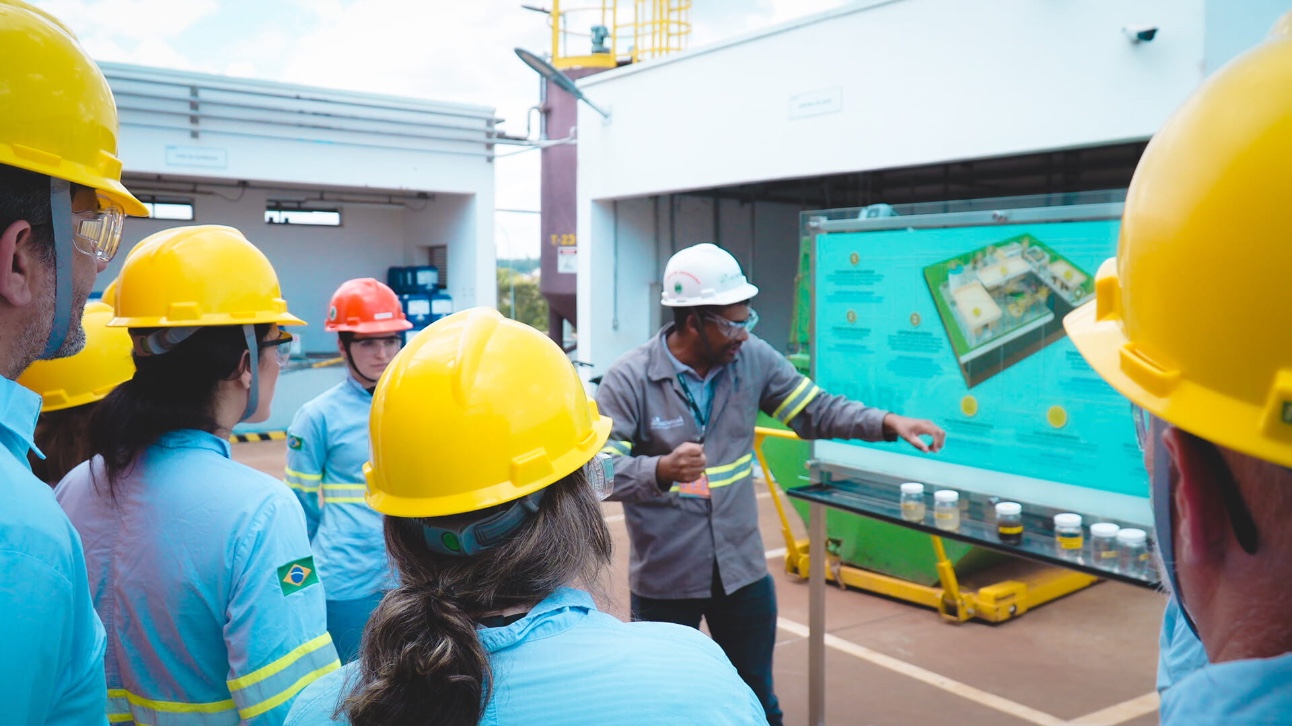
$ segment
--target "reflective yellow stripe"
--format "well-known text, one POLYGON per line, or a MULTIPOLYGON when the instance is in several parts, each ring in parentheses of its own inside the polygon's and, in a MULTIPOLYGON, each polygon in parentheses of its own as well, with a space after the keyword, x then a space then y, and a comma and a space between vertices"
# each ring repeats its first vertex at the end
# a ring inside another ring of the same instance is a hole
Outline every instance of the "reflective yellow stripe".
POLYGON ((307 674, 299 679, 291 686, 274 696, 248 708, 239 710, 239 716, 243 719, 250 719, 267 712, 286 702, 293 697, 311 683, 323 676, 340 668, 340 661, 334 661, 307 674))
POLYGON ((337 498, 328 498, 324 501, 327 504, 354 503, 366 503, 366 499, 363 497, 341 497, 337 498))
POLYGON ((129 713, 121 713, 119 714, 108 714, 107 718, 109 723, 119 723, 132 722, 134 719, 133 715, 129 713))
POLYGON ((604 453, 627 456, 631 451, 632 445, 630 441, 616 440, 611 441, 607 441, 601 450, 601 453, 604 453))
POLYGON ((322 474, 308 474, 296 471, 290 468, 285 468, 285 472, 287 476, 304 481, 321 481, 322 477, 322 474))
POLYGON ((288 480, 283 480, 284 484, 290 489, 299 491, 312 493, 317 491, 317 485, 307 485, 301 484, 288 480))
POLYGON ((781 420, 781 414, 807 386, 811 384, 811 380, 805 377, 798 386, 792 391, 790 395, 785 398, 777 409, 772 413, 772 417, 781 420))
POLYGON ((360 483, 345 483, 343 484, 323 484, 321 485, 324 490, 365 490, 367 485, 360 483))
POLYGON ((232 699, 214 702, 202 703, 190 703, 162 701, 144 698, 133 693, 126 691, 126 699, 133 705, 144 707, 160 712, 179 713, 217 713, 236 709, 236 705, 232 699))
POLYGON ((716 480, 711 478, 709 482, 710 489, 727 486, 743 479, 751 475, 753 470, 752 463, 749 466, 730 475, 716 480))
POLYGON ((227 682, 227 686, 230 691, 239 690, 266 679, 283 671, 305 655, 331 643, 331 637, 329 633, 325 633, 299 646, 273 662, 244 676, 227 682))
POLYGON ((731 463, 717 467, 707 468, 704 472, 709 476, 725 473, 750 462, 753 457, 752 452, 731 463))
POLYGON ((802 402, 791 411, 782 422, 787 425, 792 420, 813 400, 821 393, 821 388, 814 386, 810 394, 807 395, 802 402))

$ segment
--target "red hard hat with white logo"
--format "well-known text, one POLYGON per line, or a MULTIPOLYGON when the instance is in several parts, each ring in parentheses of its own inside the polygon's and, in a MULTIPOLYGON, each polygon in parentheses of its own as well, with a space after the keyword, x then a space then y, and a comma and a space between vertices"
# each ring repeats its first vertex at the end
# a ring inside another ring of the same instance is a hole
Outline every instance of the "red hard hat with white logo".
POLYGON ((398 297, 390 287, 373 278, 360 278, 347 281, 340 286, 332 297, 325 326, 326 332, 347 332, 365 334, 387 333, 404 331, 412 328, 413 324, 406 319, 398 297))
POLYGON ((745 302, 758 294, 758 288, 747 281, 737 261, 730 253, 710 243, 703 243, 680 250, 671 257, 665 268, 661 304, 668 307, 722 306, 745 302))

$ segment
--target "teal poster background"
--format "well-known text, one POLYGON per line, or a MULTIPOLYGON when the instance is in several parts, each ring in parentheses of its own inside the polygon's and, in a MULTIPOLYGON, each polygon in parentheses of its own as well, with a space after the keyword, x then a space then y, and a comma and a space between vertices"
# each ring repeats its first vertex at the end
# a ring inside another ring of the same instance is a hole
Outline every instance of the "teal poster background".
MULTIPOLYGON (((947 445, 935 460, 977 468, 1146 498, 1147 482, 1127 402, 1091 370, 1062 330, 1062 313, 1092 293, 1094 272, 1115 252, 1119 221, 1094 221, 893 230, 820 234, 816 238, 814 281, 814 366, 816 381, 827 391, 906 415, 932 419, 948 431, 947 445)), ((851 445, 897 452, 892 445, 849 441, 851 445)))

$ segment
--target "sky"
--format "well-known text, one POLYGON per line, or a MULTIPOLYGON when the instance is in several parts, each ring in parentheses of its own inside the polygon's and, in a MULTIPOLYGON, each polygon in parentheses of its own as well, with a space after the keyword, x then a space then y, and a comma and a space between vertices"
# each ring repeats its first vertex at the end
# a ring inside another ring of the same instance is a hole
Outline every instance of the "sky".
MULTIPOLYGON (((551 49, 546 15, 521 8, 522 0, 33 0, 69 25, 95 60, 135 64, 317 86, 483 105, 497 109, 505 134, 524 135, 526 109, 538 102, 539 78, 513 55, 513 47, 523 47, 542 53, 551 49)), ((765 27, 846 4, 848 0, 694 0, 690 47, 695 48, 765 27)), ((500 210, 537 210, 539 202, 539 154, 528 152, 496 160, 496 207, 500 210)), ((537 256, 540 247, 537 214, 501 211, 497 214, 496 239, 499 257, 537 256)), ((577 0, 562 7, 600 5, 594 0, 577 0)), ((548 6, 551 0, 524 0, 529 5, 548 6)))

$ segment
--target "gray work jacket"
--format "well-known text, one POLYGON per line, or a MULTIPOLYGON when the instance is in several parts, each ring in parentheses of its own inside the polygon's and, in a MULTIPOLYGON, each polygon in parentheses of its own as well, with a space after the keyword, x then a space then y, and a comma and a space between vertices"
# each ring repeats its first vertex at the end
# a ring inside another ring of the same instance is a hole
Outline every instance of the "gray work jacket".
POLYGON ((882 422, 888 412, 825 393, 764 341, 751 335, 715 384, 704 444, 711 499, 681 497, 675 484, 670 492, 662 490, 655 477, 657 460, 683 443, 699 441, 700 432, 664 345, 671 324, 660 334, 618 359, 606 373, 597 393, 598 408, 615 422, 604 451, 614 456, 615 478, 612 499, 623 502, 630 542, 630 589, 640 596, 662 599, 710 598, 715 564, 724 590, 729 594, 764 577, 767 570, 752 479, 754 430, 760 409, 783 422, 804 438, 856 438, 875 442, 884 438, 882 422))

